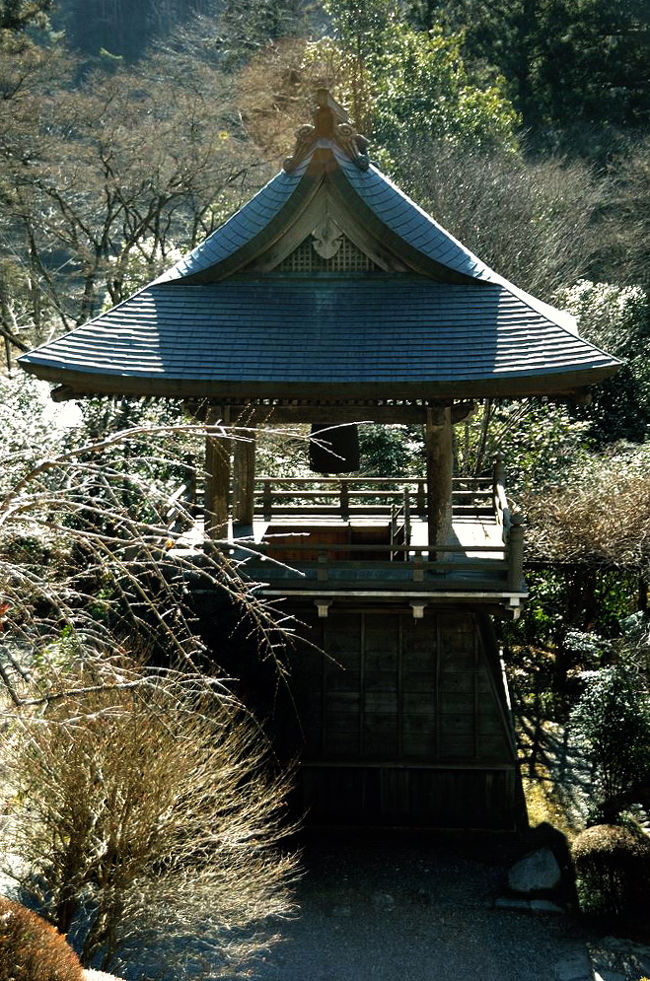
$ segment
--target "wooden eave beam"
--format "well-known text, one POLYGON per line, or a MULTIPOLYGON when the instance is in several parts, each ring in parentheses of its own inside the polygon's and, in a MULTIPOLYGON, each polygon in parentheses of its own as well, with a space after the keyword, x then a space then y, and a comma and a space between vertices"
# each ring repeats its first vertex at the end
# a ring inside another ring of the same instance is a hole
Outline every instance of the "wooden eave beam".
POLYGON ((184 399, 207 399, 214 402, 226 399, 245 402, 264 399, 341 401, 360 400, 457 400, 483 398, 514 398, 544 396, 559 398, 576 398, 587 386, 599 383, 616 372, 619 364, 536 375, 493 376, 481 379, 464 379, 436 381, 348 383, 344 384, 296 382, 214 381, 128 375, 107 375, 21 362, 21 367, 29 373, 50 382, 64 384, 63 390, 56 397, 59 401, 104 395, 145 397, 154 396, 184 399))

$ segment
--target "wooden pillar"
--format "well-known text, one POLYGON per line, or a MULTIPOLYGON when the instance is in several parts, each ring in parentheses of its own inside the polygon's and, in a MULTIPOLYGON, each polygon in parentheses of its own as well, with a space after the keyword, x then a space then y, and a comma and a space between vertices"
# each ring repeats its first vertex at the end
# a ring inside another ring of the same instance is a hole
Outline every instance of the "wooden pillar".
POLYGON ((428 541, 431 558, 435 558, 435 545, 445 545, 451 530, 452 516, 452 479, 453 459, 451 411, 449 407, 428 406, 425 436, 426 460, 428 541))
POLYGON ((518 592, 524 590, 523 579, 523 539, 524 535, 523 522, 523 515, 517 513, 512 516, 508 544, 508 589, 514 592, 518 592))
POLYGON ((245 438, 238 438, 233 440, 233 498, 232 511, 234 524, 252 526, 254 510, 255 455, 256 445, 254 432, 245 432, 245 438))
MULTIPOLYGON (((206 434, 205 467, 206 475, 204 505, 204 513, 206 542, 217 541, 226 538, 228 530, 228 517, 231 439, 223 436, 206 434)), ((215 425, 219 420, 219 415, 215 409, 209 409, 206 422, 210 425, 215 425)))

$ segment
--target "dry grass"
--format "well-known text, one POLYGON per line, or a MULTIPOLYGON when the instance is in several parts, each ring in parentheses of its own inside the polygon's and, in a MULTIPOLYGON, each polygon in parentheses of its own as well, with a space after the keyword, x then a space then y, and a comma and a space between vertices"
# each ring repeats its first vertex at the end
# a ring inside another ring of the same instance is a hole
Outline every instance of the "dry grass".
MULTIPOLYGON (((20 856, 20 867, 13 874, 26 894, 63 933, 70 931, 85 963, 118 969, 150 943, 163 967, 173 966, 174 946, 182 952, 183 963, 208 964, 213 976, 228 976, 273 940, 269 917, 287 916, 292 910, 289 885, 296 872, 296 859, 281 846, 286 833, 284 803, 288 787, 287 776, 272 776, 264 743, 253 725, 223 700, 184 689, 181 683, 149 681, 141 688, 104 691, 52 704, 46 713, 20 714, 5 737, 2 753, 5 797, 11 831, 2 845, 6 860, 12 853, 20 856)), ((178 966, 170 974, 184 976, 178 966)))
POLYGON ((557 489, 542 496, 532 496, 523 503, 529 519, 526 541, 529 554, 539 561, 586 564, 593 567, 647 570, 650 566, 650 494, 647 474, 637 472, 618 472, 615 463, 610 467, 599 469, 590 481, 557 489))

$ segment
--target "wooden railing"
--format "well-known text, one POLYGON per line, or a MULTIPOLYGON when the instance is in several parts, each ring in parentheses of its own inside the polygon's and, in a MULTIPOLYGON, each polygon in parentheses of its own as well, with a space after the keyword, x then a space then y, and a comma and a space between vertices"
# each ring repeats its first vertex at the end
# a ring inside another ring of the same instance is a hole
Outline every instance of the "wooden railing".
MULTIPOLYGON (((503 464, 497 460, 492 477, 454 478, 452 486, 453 520, 495 522, 498 536, 490 545, 470 544, 436 545, 434 553, 426 544, 413 544, 413 520, 426 521, 426 481, 421 478, 352 478, 325 477, 291 478, 261 477, 255 481, 255 513, 272 526, 270 535, 258 543, 238 541, 236 534, 232 548, 251 561, 263 561, 269 574, 292 578, 312 577, 320 584, 356 578, 360 582, 366 572, 371 581, 393 580, 425 586, 437 581, 456 589, 463 578, 475 588, 518 593, 523 592, 523 532, 521 516, 512 513, 506 496, 503 464), (323 541, 304 519, 337 518, 351 530, 342 540, 323 541), (385 540, 360 539, 356 533, 362 526, 353 519, 386 517, 385 540), (292 526, 292 518, 300 523, 292 526)), ((176 502, 175 495, 170 500, 170 516, 176 502)))
MULTIPOLYGON (((290 478, 262 477, 255 480, 255 512, 262 515, 267 522, 275 518, 317 513, 324 517, 339 516, 344 522, 355 516, 390 516, 392 507, 406 506, 410 512, 426 521, 426 480, 421 478, 290 478)), ((480 511, 486 516, 492 513, 492 490, 489 478, 454 478, 452 485, 452 505, 455 516, 469 515, 478 516, 480 511)))
POLYGON ((407 489, 403 487, 403 500, 400 506, 392 505, 390 520, 389 533, 391 552, 390 556, 391 560, 405 557, 400 548, 409 546, 411 541, 410 497, 407 489))
POLYGON ((375 586, 384 579, 405 588, 410 584, 418 588, 466 588, 518 593, 523 590, 523 529, 518 515, 512 515, 505 492, 503 466, 498 461, 492 478, 454 478, 452 492, 454 520, 465 518, 494 522, 500 531, 496 542, 488 545, 472 544, 436 545, 434 553, 426 544, 414 545, 412 541, 412 513, 426 521, 426 483, 424 479, 364 478, 260 478, 256 490, 259 507, 272 529, 269 537, 251 548, 262 560, 286 570, 296 569, 299 576, 315 579, 320 585, 367 577, 375 586), (352 535, 342 541, 321 541, 316 528, 302 532, 299 526, 291 526, 289 519, 315 516, 338 517, 347 523, 353 518, 385 516, 389 519, 386 542, 354 541, 352 535))

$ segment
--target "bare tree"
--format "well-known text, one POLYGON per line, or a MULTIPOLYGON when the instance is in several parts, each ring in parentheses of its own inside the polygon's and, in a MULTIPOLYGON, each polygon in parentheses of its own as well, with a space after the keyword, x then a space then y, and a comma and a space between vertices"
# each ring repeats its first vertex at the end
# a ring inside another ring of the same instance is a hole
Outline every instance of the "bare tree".
POLYGON ((238 605, 264 656, 280 659, 292 627, 263 602, 226 549, 205 553, 187 546, 184 536, 194 514, 159 476, 178 463, 173 443, 205 436, 246 438, 246 433, 180 423, 176 426, 137 427, 76 448, 45 447, 41 459, 17 441, 6 457, 0 509, 0 709, 5 725, 0 792, 8 822, 2 851, 15 877, 51 921, 68 934, 87 962, 116 966, 142 956, 142 946, 154 942, 160 963, 167 956, 176 977, 202 964, 215 976, 229 976, 274 940, 273 919, 291 912, 289 886, 297 865, 280 842, 289 830, 282 819, 290 778, 274 769, 265 738, 237 700, 200 636, 189 599, 190 586, 202 585, 238 605), (127 468, 116 449, 131 445, 127 468))
POLYGON ((175 247, 191 248, 215 227, 248 193, 247 177, 257 162, 232 102, 232 83, 216 68, 200 62, 190 71, 170 55, 158 54, 133 71, 97 72, 78 86, 73 61, 60 52, 48 62, 49 74, 33 55, 21 57, 0 47, 0 86, 8 95, 0 105, 0 198, 4 213, 0 234, 5 260, 0 270, 3 329, 39 342, 47 332, 66 328, 97 313, 106 300, 114 304, 169 265, 175 247))
POLYGON ((498 272, 532 294, 552 302, 556 290, 573 284, 588 273, 601 248, 602 231, 599 227, 599 217, 606 193, 606 184, 594 176, 587 164, 550 157, 539 161, 528 160, 512 152, 459 149, 443 140, 416 147, 401 165, 402 185, 448 230, 498 272))

